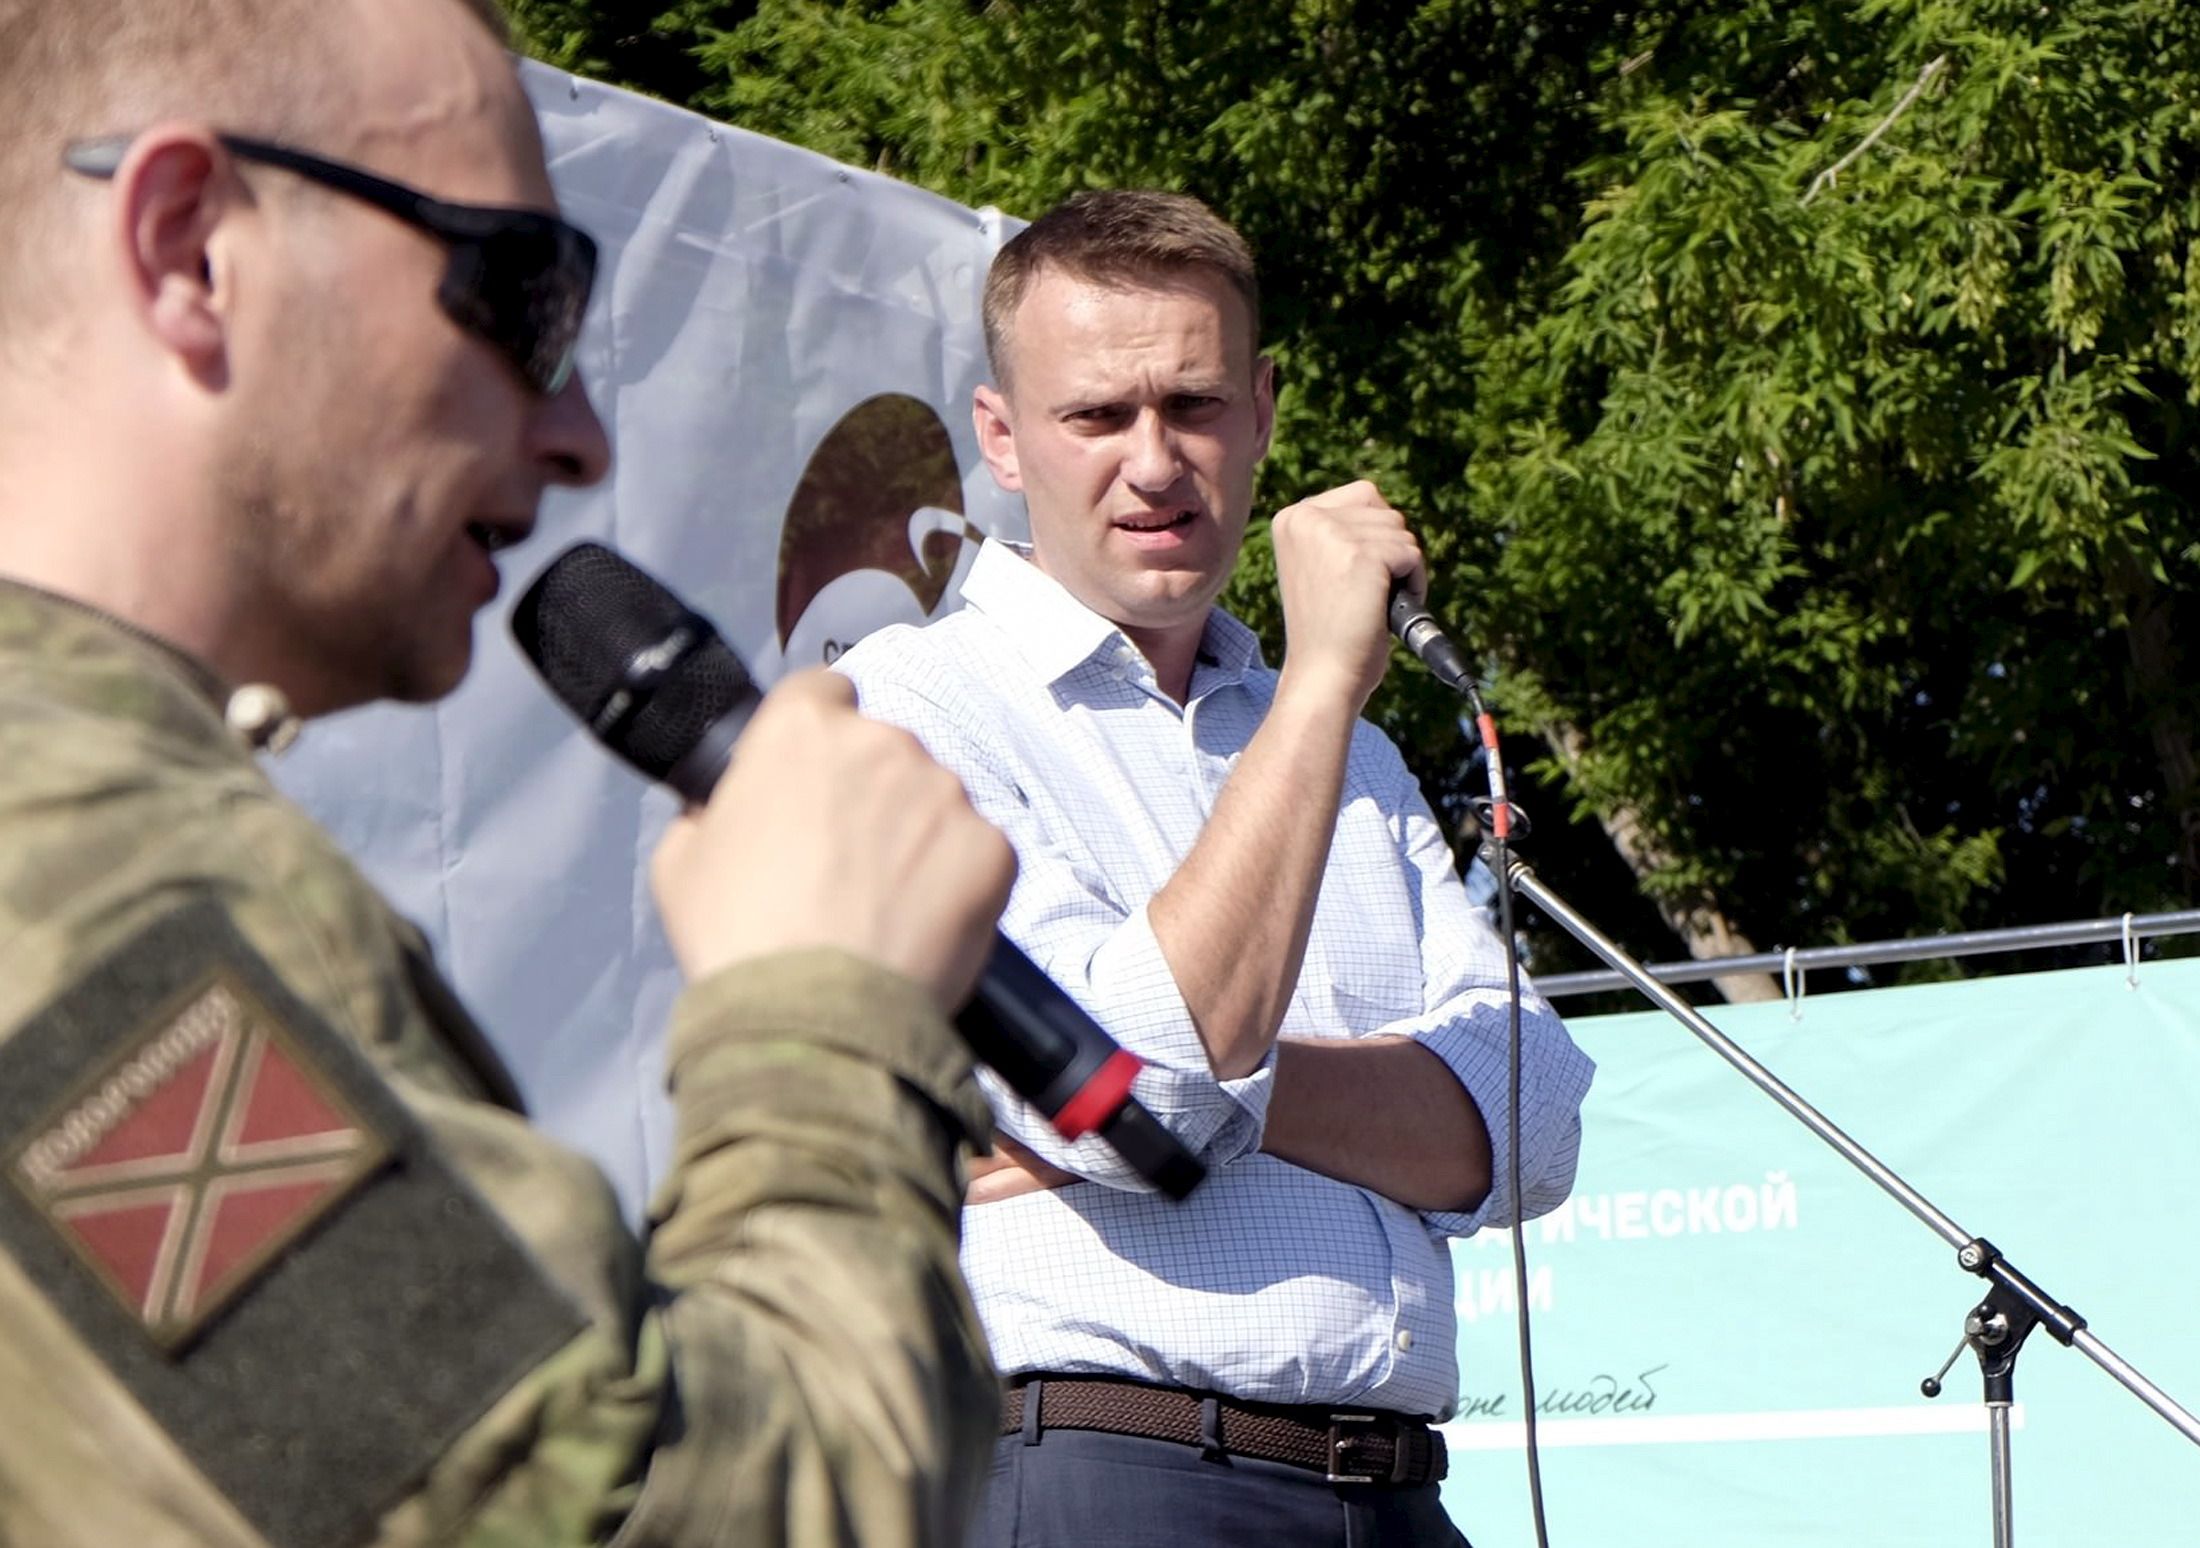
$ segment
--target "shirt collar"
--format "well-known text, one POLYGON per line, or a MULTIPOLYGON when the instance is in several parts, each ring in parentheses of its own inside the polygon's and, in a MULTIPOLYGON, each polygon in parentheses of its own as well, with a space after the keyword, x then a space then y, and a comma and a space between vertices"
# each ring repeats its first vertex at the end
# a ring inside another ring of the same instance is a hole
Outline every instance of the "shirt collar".
MULTIPOLYGON (((982 546, 961 588, 962 602, 999 625, 1045 683, 1054 683, 1116 641, 1129 642, 1119 627, 1079 602, 1068 590, 1030 561, 1028 546, 990 537, 982 546)), ((1217 607, 1210 610, 1194 675, 1220 674, 1214 681, 1235 682, 1261 661, 1257 637, 1249 627, 1217 607)))

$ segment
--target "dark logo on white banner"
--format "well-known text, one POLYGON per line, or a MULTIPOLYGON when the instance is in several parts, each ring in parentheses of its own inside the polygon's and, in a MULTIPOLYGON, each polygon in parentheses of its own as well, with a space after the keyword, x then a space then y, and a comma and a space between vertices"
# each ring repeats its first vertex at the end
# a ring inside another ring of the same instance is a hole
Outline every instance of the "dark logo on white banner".
POLYGON ((982 536, 964 519, 961 474, 946 427, 928 403, 904 394, 881 394, 862 401, 841 418, 817 445, 791 498, 781 538, 776 619, 784 664, 790 669, 824 664, 870 630, 897 622, 922 623, 936 614, 982 536))

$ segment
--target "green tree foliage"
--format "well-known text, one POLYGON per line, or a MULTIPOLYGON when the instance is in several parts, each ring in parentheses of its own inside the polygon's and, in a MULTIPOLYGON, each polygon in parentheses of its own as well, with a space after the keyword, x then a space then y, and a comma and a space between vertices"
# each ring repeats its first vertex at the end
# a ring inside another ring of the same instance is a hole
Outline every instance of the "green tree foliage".
POLYGON ((592 78, 628 86, 682 104, 706 92, 711 83, 695 53, 697 30, 723 11, 729 20, 733 7, 670 5, 667 0, 501 0, 520 51, 547 64, 592 78))
POLYGON ((2177 651, 2196 551, 2192 509, 2200 220, 2200 12, 2175 3, 2015 4, 1997 0, 1683 6, 1636 23, 1594 104, 1602 142, 1578 178, 1588 202, 1545 306, 1486 353, 1473 417, 1473 511, 1505 512, 1499 584, 1529 624, 1497 644, 1515 712, 1553 731, 1554 760, 1589 811, 1638 815, 1649 839, 1653 896, 1719 899, 1762 935, 1817 941, 2180 905, 2196 875, 2190 686, 2177 651))
MULTIPOLYGON (((1371 476, 1422 528, 1440 601, 1486 660, 1545 878, 1645 955, 1782 940, 1808 944, 2185 905, 2200 867, 2195 688, 2184 661, 2200 554, 2194 413, 2200 405, 2200 6, 2173 0, 1753 0, 1620 6, 1563 0, 1306 0, 1255 7, 1212 0, 642 4, 535 0, 570 59, 740 123, 977 203, 1033 215, 1076 187, 1143 184, 1197 192, 1242 226, 1260 254, 1285 392, 1263 508, 1354 476, 1371 476), (660 55, 620 65, 608 40, 645 36, 660 55)), ((1376 708, 1452 815, 1483 783, 1453 705, 1419 675, 1396 672, 1376 708)), ((1282 644, 1258 532, 1231 602, 1282 644)))

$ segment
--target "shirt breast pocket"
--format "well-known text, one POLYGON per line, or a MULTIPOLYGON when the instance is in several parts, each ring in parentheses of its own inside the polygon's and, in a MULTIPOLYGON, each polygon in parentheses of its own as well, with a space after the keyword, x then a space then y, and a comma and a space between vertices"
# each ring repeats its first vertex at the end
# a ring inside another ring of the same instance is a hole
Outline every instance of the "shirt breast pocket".
POLYGON ((1301 980, 1315 1006, 1327 1001, 1335 1025, 1324 1029, 1358 1036, 1419 1015, 1425 1007, 1425 983, 1418 911, 1407 882, 1405 863, 1389 842, 1386 828, 1381 852, 1332 857, 1316 912, 1306 964, 1317 976, 1301 980))

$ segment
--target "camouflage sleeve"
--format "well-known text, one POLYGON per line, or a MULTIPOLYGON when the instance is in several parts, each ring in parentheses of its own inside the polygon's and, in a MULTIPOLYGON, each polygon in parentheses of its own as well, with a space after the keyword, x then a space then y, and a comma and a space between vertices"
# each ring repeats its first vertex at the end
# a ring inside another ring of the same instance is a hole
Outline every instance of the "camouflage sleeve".
POLYGON ((791 955, 727 971, 691 989, 677 1011, 668 1058, 679 1124, 674 1168, 654 1207, 645 1283, 602 1303, 592 1333, 521 1384, 445 1458, 418 1507, 426 1519, 460 1512, 468 1495, 485 1492, 461 1541, 485 1546, 584 1541, 626 1510, 618 1548, 737 1543, 956 1545, 973 1510, 998 1410, 997 1387, 957 1264, 958 1144, 986 1121, 966 1056, 922 993, 904 980, 839 953, 791 955), (654 1448, 637 1498, 626 1468, 638 1433, 654 1448))
MULTIPOLYGON (((114 1318, 96 1305, 61 1338, 0 1331, 0 1371, 15 1369, 86 1416, 80 1445, 69 1423, 0 1426, 0 1541, 36 1521, 44 1544, 234 1542, 327 1546, 311 1494, 362 1493, 342 1465, 302 1450, 293 1421, 332 1409, 325 1433, 419 1449, 420 1463, 395 1504, 367 1500, 347 1543, 504 1545, 955 1544, 972 1510, 998 1407, 983 1336, 956 1266, 960 1145, 988 1122, 959 1039, 914 984, 840 953, 793 954, 734 967, 691 988, 678 1006, 668 1049, 679 1146, 645 1246, 626 1226, 602 1173, 490 1099, 449 1023, 462 1014, 425 988, 402 929, 372 889, 309 820, 249 778, 179 789, 171 766, 49 825, 25 800, 0 827, 0 1050, 70 1061, 68 1033, 38 1009, 106 977, 102 965, 179 906, 211 906, 299 1014, 360 1053, 449 1185, 412 1216, 395 1214, 398 1183, 374 1184, 316 1228, 297 1259, 263 1275, 179 1358, 152 1356, 131 1329, 88 1337, 114 1318), (367 1415, 404 1410, 406 1385, 444 1381, 518 1317, 447 1262, 471 1238, 495 1236, 559 1310, 549 1338, 458 1407, 464 1422, 433 1434, 367 1415), (425 1288, 381 1270, 414 1305, 396 1313, 346 1286, 338 1246, 361 1237, 366 1267, 417 1235, 412 1262, 439 1265, 425 1288), (221 1439, 243 1387, 191 1383, 218 1358, 271 1418, 235 1444, 221 1439), (106 1458, 107 1494, 40 1481, 39 1457, 106 1458), (281 1335, 279 1354, 228 1335, 250 1323, 281 1335), (305 1299, 297 1264, 336 1264, 305 1299), (472 1293, 471 1323, 434 1303, 472 1293), (363 1239, 361 1221, 379 1209, 382 1236, 363 1239), (143 1408, 145 1391, 169 1393, 170 1408, 143 1408)), ((0 1303, 49 1320, 39 1288, 0 1253, 0 1303)), ((22 1132, 52 1127, 39 1107, 22 1132)), ((81 1077, 55 1065, 57 1089, 81 1077)))
POLYGON ((814 951, 739 965, 690 988, 676 1007, 667 1060, 677 1119, 676 1149, 639 1265, 601 1174, 490 1105, 417 1089, 408 1094, 441 1146, 590 1316, 589 1331, 517 1385, 439 1461, 423 1490, 390 1520, 390 1541, 457 1541, 485 1548, 612 1539, 622 1548, 761 1543, 956 1546, 973 1510, 999 1407, 982 1331, 957 1266, 961 1144, 987 1132, 988 1115, 961 1042, 915 984, 844 954, 814 951))
POLYGON ((669 1055, 679 1122, 675 1170, 657 1205, 649 1253, 651 1278, 674 1296, 663 1317, 687 1433, 658 1450, 640 1509, 621 1542, 651 1545, 721 1540, 956 1545, 971 1514, 998 1419, 999 1399, 982 1332, 957 1265, 961 1140, 987 1133, 987 1115, 963 1050, 914 984, 838 953, 805 953, 711 979, 689 995, 675 1021, 669 1055))

